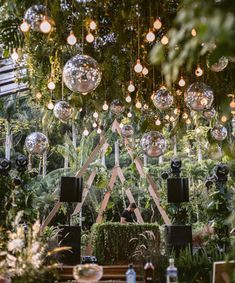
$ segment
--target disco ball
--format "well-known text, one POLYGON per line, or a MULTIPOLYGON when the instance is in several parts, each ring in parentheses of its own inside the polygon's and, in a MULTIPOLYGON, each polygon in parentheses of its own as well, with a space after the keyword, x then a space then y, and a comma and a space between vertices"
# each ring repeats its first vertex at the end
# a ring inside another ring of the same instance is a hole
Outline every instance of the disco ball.
POLYGON ((215 72, 220 72, 224 70, 227 66, 229 61, 227 57, 222 56, 217 62, 211 65, 208 59, 207 61, 207 65, 210 69, 211 70, 215 72))
POLYGON ((173 103, 173 96, 167 89, 163 88, 157 91, 153 97, 153 102, 156 108, 163 110, 169 108, 173 103))
POLYGON ((96 60, 91 57, 86 55, 82 55, 78 54, 70 59, 65 65, 63 69, 63 79, 66 86, 72 91, 76 93, 81 93, 86 94, 96 89, 101 81, 101 74, 102 74, 98 64, 96 60))
POLYGON ((40 31, 40 25, 46 13, 46 6, 42 5, 33 5, 27 10, 24 16, 24 18, 30 26, 31 30, 36 31, 40 31))
POLYGON ((213 102, 214 98, 213 92, 209 86, 208 86, 204 83, 200 82, 196 82, 196 83, 191 84, 185 93, 185 102, 186 104, 191 110, 200 111, 206 110, 210 108, 213 102))
POLYGON ((49 146, 48 139, 43 133, 38 132, 34 132, 32 133, 26 137, 25 144, 26 149, 29 153, 38 155, 42 155, 43 153, 47 148, 49 146))
POLYGON ((219 124, 215 125, 211 130, 211 135, 215 140, 219 141, 223 141, 227 136, 227 130, 223 125, 219 124))
POLYGON ((125 111, 125 107, 120 100, 116 99, 113 101, 112 102, 110 108, 112 113, 116 115, 118 115, 124 112, 125 111))
POLYGON ((216 110, 214 108, 210 108, 212 109, 209 109, 203 112, 204 119, 205 118, 209 120, 215 117, 216 113, 216 110))
POLYGON ((53 110, 55 117, 59 119, 60 121, 65 122, 71 117, 73 113, 73 109, 68 102, 64 101, 60 101, 56 103, 53 110))
POLYGON ((134 134, 134 130, 132 126, 133 125, 124 125, 121 129, 121 133, 123 137, 128 138, 133 136, 134 134))
POLYGON ((144 134, 140 142, 142 148, 145 154, 150 157, 157 157, 161 156, 164 152, 166 148, 166 141, 163 135, 160 133, 156 131, 151 131, 145 134, 144 134))

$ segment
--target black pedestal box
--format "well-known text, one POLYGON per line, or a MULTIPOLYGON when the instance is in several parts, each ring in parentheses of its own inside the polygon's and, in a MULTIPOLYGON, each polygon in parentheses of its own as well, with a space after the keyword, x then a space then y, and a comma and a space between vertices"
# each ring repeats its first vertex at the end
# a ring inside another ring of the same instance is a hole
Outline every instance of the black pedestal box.
POLYGON ((81 202, 82 200, 83 181, 83 179, 82 178, 70 177, 61 177, 60 194, 60 202, 81 202))
POLYGON ((180 250, 185 248, 188 247, 192 248, 192 227, 189 225, 165 225, 165 238, 166 244, 168 249, 171 250, 173 249, 178 257, 180 250))
POLYGON ((168 202, 171 203, 175 203, 188 202, 189 200, 189 187, 188 178, 168 178, 167 181, 167 192, 168 202))
POLYGON ((59 262, 60 262, 66 265, 73 265, 80 264, 81 258, 81 227, 79 226, 59 226, 58 243, 60 248, 61 247, 71 247, 71 249, 69 250, 63 251, 58 254, 59 258, 59 262))

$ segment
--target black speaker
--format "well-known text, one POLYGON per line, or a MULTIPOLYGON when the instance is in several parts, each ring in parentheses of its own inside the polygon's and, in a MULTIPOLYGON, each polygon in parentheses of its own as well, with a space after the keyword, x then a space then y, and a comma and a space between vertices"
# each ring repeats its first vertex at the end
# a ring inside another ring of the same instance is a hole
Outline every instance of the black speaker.
POLYGON ((187 247, 192 247, 192 227, 189 225, 165 225, 165 239, 167 248, 171 250, 173 249, 175 250, 177 255, 179 255, 180 250, 187 247))
POLYGON ((188 178, 168 178, 167 181, 167 192, 168 202, 171 203, 175 203, 188 202, 189 200, 189 187, 188 178))
POLYGON ((81 202, 82 200, 83 181, 83 179, 82 178, 70 177, 61 177, 60 194, 60 202, 81 202))
POLYGON ((58 243, 59 247, 71 247, 71 249, 64 251, 60 252, 59 255, 59 262, 60 262, 66 265, 73 265, 80 264, 81 258, 81 227, 79 226, 59 226, 58 243))

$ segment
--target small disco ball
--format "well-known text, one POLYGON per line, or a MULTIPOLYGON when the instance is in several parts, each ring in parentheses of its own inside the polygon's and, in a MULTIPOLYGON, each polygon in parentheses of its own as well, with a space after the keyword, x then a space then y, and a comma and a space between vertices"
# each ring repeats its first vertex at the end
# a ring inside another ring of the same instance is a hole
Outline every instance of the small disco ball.
POLYGON ((29 153, 37 155, 42 155, 43 153, 48 147, 49 146, 48 139, 43 133, 39 132, 34 132, 32 133, 26 137, 25 144, 26 149, 29 153))
POLYGON ((224 70, 227 66, 229 61, 227 57, 222 56, 217 62, 211 65, 208 58, 207 63, 208 68, 214 72, 220 72, 224 70))
POLYGON ((121 133, 123 137, 128 138, 133 136, 134 134, 134 130, 132 125, 124 125, 121 129, 121 133))
POLYGON ((125 111, 125 107, 120 100, 116 99, 113 101, 112 102, 110 108, 112 113, 116 115, 118 115, 124 112, 125 111))
POLYGON ((167 89, 163 88, 162 88, 158 90, 153 97, 153 102, 156 108, 163 110, 169 108, 173 103, 173 96, 167 89))
POLYGON ((27 10, 24 16, 24 18, 30 26, 31 30, 36 31, 40 31, 40 25, 43 20, 44 17, 46 13, 46 6, 42 5, 33 5, 27 10))
POLYGON ((213 90, 212 92, 211 88, 204 83, 200 82, 196 82, 196 83, 191 84, 185 93, 185 97, 184 97, 186 105, 192 110, 199 111, 203 111, 209 109, 213 103, 214 97, 213 90))
POLYGON ((60 101, 56 103, 53 110, 55 117, 59 119, 60 121, 65 122, 71 117, 73 113, 73 109, 68 102, 64 101, 60 101))
POLYGON ((214 108, 210 108, 212 109, 209 109, 203 112, 204 119, 205 117, 208 121, 209 120, 215 117, 216 113, 216 110, 214 108))
POLYGON ((86 55, 82 55, 78 54, 67 61, 63 69, 63 79, 66 86, 73 92, 78 93, 86 94, 96 89, 101 81, 101 71, 98 64, 96 60, 91 57, 86 55))
POLYGON ((166 149, 166 141, 163 135, 160 133, 156 131, 151 131, 145 134, 144 134, 140 142, 142 148, 145 154, 150 157, 158 157, 162 155, 166 149))
POLYGON ((11 169, 11 161, 5 158, 0 158, 0 173, 5 174, 7 174, 11 169))
POLYGON ((211 136, 217 141, 223 141, 227 136, 227 131, 226 127, 222 126, 224 125, 218 124, 214 126, 211 130, 211 136))

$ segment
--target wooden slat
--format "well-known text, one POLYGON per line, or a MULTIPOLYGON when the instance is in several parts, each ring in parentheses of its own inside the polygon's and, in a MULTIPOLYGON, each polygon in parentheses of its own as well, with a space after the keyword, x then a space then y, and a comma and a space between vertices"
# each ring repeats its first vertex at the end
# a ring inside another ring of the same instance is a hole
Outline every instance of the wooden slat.
POLYGON ((54 217, 57 212, 60 208, 62 204, 62 202, 57 201, 56 205, 54 207, 46 218, 44 222, 42 223, 41 227, 41 231, 43 231, 44 230, 47 225, 48 227, 48 225, 54 217))

